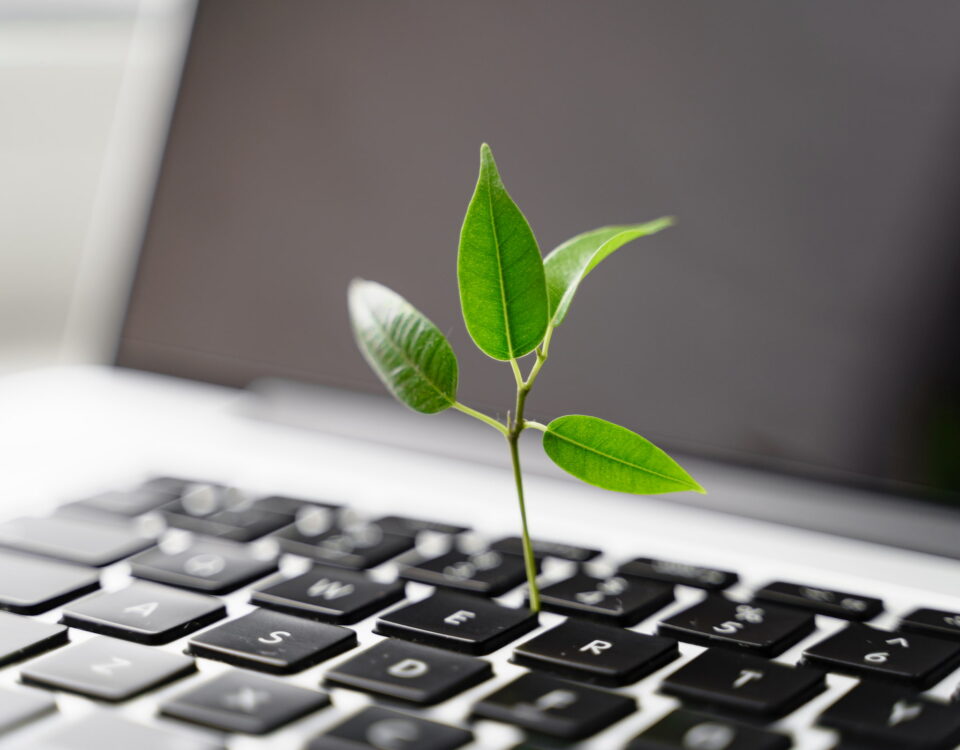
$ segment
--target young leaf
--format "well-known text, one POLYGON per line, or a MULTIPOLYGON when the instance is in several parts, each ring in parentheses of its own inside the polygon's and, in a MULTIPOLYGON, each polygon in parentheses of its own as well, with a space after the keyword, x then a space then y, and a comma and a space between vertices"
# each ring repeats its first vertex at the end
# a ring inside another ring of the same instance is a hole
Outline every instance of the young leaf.
POLYGON ((544 263, 549 300, 550 324, 557 327, 564 318, 580 282, 603 260, 624 245, 638 238, 656 233, 672 225, 675 221, 670 217, 663 217, 643 224, 602 227, 573 237, 556 248, 544 259, 544 263))
POLYGON ((542 341, 547 328, 548 308, 543 263, 536 240, 524 216, 508 194, 501 180, 489 146, 482 144, 479 179, 465 217, 460 236, 457 270, 462 310, 467 329, 477 346, 490 357, 500 360, 517 358, 531 351, 542 341))
POLYGON ((447 409, 455 403, 458 380, 458 364, 450 344, 432 322, 395 292, 375 282, 355 278, 350 284, 348 293, 349 309, 355 340, 368 363, 391 393, 400 401, 413 410, 425 413, 434 413, 447 409))
POLYGON ((641 436, 625 428, 595 417, 580 415, 568 415, 553 420, 546 428, 543 439, 544 450, 558 466, 579 479, 605 489, 638 494, 652 494, 688 490, 704 493, 704 489, 666 453, 641 436))

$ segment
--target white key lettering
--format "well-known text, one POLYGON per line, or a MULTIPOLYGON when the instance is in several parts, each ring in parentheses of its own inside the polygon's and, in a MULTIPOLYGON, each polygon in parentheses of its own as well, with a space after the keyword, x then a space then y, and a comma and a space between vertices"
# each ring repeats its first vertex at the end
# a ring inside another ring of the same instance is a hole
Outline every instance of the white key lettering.
POLYGON ((713 626, 713 630, 719 634, 730 635, 737 633, 745 627, 742 623, 731 621, 727 621, 718 626, 713 626))
POLYGON ((589 652, 595 655, 599 655, 603 652, 612 648, 613 643, 601 640, 594 640, 579 649, 580 652, 589 652))
POLYGON ((741 670, 739 677, 733 682, 733 687, 738 688, 742 687, 752 681, 761 679, 764 673, 757 671, 744 669, 746 670, 741 670))
POLYGON ((910 704, 904 700, 899 700, 893 706, 887 722, 888 726, 892 727, 917 718, 922 712, 923 708, 921 704, 910 704))
POLYGON ((693 726, 684 735, 682 741, 684 750, 725 750, 730 747, 736 738, 735 730, 729 726, 717 723, 709 722, 693 726))
POLYGON ((191 557, 186 560, 183 565, 184 571, 191 575, 202 577, 210 577, 219 573, 224 570, 226 563, 222 556, 214 554, 199 554, 191 557))
POLYGON ((467 561, 461 561, 445 567, 443 573, 448 578, 461 581, 473 579, 477 572, 476 567, 471 563, 467 561))
POLYGON ((429 666, 424 662, 420 660, 410 658, 407 658, 395 663, 386 670, 391 676, 408 679, 415 678, 425 675, 429 672, 429 666))
POLYGON ((451 625, 458 626, 463 623, 475 618, 476 616, 475 612, 464 610, 459 610, 444 618, 444 622, 451 625))
POLYGON ((569 690, 557 689, 549 692, 539 697, 534 704, 536 709, 540 711, 558 710, 567 708, 577 701, 578 695, 574 692, 569 690))
POLYGON ((113 657, 109 663, 95 664, 90 667, 93 672, 107 676, 112 676, 115 670, 128 668, 132 666, 132 661, 118 657, 113 657))
POLYGON ((285 631, 274 631, 269 634, 269 637, 259 637, 257 640, 261 643, 271 645, 282 643, 285 637, 291 637, 292 633, 285 631))
POLYGON ((889 657, 889 652, 876 652, 865 655, 864 660, 871 663, 880 664, 886 663, 889 657))
POLYGON ((582 603, 590 605, 596 605, 601 603, 605 598, 605 594, 598 590, 593 590, 595 591, 581 592, 575 595, 576 600, 582 603))
POLYGON ((909 644, 906 638, 900 637, 892 639, 885 641, 889 645, 898 645, 904 648, 909 648, 909 644))
POLYGON ((762 608, 754 607, 744 604, 740 604, 736 609, 735 619, 745 622, 755 624, 763 623, 765 611, 762 608))
POLYGON ((245 687, 236 692, 225 695, 222 700, 223 705, 228 708, 242 711, 246 713, 252 713, 258 708, 261 703, 269 703, 271 699, 271 695, 268 691, 257 690, 249 687, 245 687))
POLYGON ((123 609, 123 613, 130 613, 139 615, 144 618, 148 617, 154 613, 159 606, 159 602, 148 602, 141 604, 129 606, 123 609))
POLYGON ((326 578, 322 578, 310 586, 307 591, 308 596, 315 597, 320 597, 328 601, 348 596, 354 592, 355 588, 354 584, 350 583, 344 583, 326 578))
POLYGON ((419 739, 419 729, 414 722, 404 719, 386 719, 375 722, 368 727, 366 733, 366 739, 369 744, 379 750, 404 750, 404 748, 413 747, 413 743, 419 739))

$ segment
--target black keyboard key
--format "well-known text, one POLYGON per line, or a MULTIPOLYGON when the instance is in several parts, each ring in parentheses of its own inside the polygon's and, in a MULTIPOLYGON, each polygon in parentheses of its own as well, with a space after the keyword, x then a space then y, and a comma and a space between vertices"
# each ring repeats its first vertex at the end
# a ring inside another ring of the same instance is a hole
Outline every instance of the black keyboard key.
POLYGON ((263 734, 329 705, 329 699, 325 693, 301 687, 250 672, 231 670, 184 693, 163 704, 161 714, 228 732, 240 732, 248 734, 263 734))
POLYGON ((932 686, 960 664, 960 645, 943 640, 920 635, 896 633, 858 624, 851 624, 844 629, 804 651, 804 662, 829 670, 858 676, 908 684, 924 688, 932 686))
POLYGON ((242 542, 254 540, 290 524, 295 518, 295 509, 303 505, 291 505, 292 499, 274 497, 254 499, 248 494, 236 488, 206 485, 199 485, 188 490, 178 499, 168 503, 161 509, 169 526, 204 535, 242 542))
MULTIPOLYGON (((533 538, 532 543, 534 554, 537 558, 552 557, 577 562, 586 562, 600 555, 600 550, 562 543, 552 542, 533 538)), ((511 536, 494 542, 490 545, 490 549, 515 555, 522 556, 523 552, 521 537, 511 536)))
POLYGON ((319 623, 279 612, 257 609, 239 618, 226 622, 191 638, 188 651, 196 656, 219 660, 233 665, 276 674, 287 674, 298 672, 356 646, 357 638, 353 631, 339 626, 319 623))
POLYGON ((264 584, 251 594, 252 603, 304 617, 341 624, 354 623, 402 599, 404 594, 404 584, 400 582, 384 583, 374 582, 362 573, 314 565, 308 572, 292 578, 264 584))
POLYGON ((755 592, 754 599, 758 601, 775 603, 796 607, 825 615, 856 621, 864 621, 872 619, 883 611, 883 603, 880 599, 776 580, 755 592))
POLYGON ((370 706, 311 740, 306 750, 456 750, 473 740, 473 735, 468 731, 377 706, 370 706))
POLYGON ((610 626, 571 619, 523 643, 514 650, 513 662, 523 666, 550 671, 562 676, 603 685, 616 686, 629 684, 665 665, 680 655, 675 639, 647 635, 610 626))
POLYGON ((451 551, 437 557, 420 561, 403 567, 400 572, 401 578, 433 585, 456 589, 487 596, 498 596, 525 582, 525 570, 523 558, 490 550, 484 550, 473 554, 451 551))
POLYGON ((955 640, 960 640, 960 613, 924 608, 913 610, 902 618, 898 627, 899 631, 916 633, 955 640))
POLYGON ((204 515, 195 516, 180 512, 175 508, 164 509, 164 517, 170 527, 186 530, 197 534, 240 542, 245 542, 257 539, 275 531, 289 524, 289 517, 252 508, 221 510, 204 515))
POLYGON ((74 515, 105 515, 132 518, 156 510, 171 501, 172 495, 168 492, 149 487, 142 487, 130 490, 106 492, 87 498, 69 503, 59 507, 56 512, 74 515))
POLYGON ((391 698, 426 705, 433 704, 457 694, 494 676, 491 665, 483 660, 422 645, 393 639, 387 639, 339 664, 326 673, 326 680, 333 684, 375 693, 391 698))
POLYGON ((665 678, 661 686, 662 692, 712 708, 766 717, 779 717, 795 709, 825 689, 825 674, 819 670, 803 667, 791 667, 748 654, 710 649, 665 678))
POLYGON ((226 613, 223 603, 215 598, 145 582, 134 582, 125 588, 117 591, 97 593, 64 607, 62 622, 72 627, 147 644, 160 644, 172 641, 224 617, 226 613))
POLYGON ((22 614, 35 614, 51 609, 72 599, 95 590, 99 587, 99 574, 95 570, 27 555, 4 551, 0 551, 0 571, 16 571, 16 575, 0 575, 0 609, 22 614))
POLYGON ((195 667, 193 660, 185 656, 142 645, 105 637, 95 637, 29 662, 21 671, 21 677, 24 682, 77 693, 104 701, 122 701, 194 671, 195 667))
POLYGON ((530 731, 565 740, 574 740, 589 737, 636 710, 636 701, 632 698, 561 680, 537 673, 528 673, 514 680, 478 702, 473 709, 473 716, 509 723, 530 731))
POLYGON ((210 594, 227 593, 278 570, 275 558, 266 558, 259 556, 246 546, 224 541, 193 541, 186 549, 170 553, 161 548, 152 549, 130 560, 132 576, 210 594))
POLYGON ((294 520, 304 514, 339 510, 343 507, 339 504, 324 500, 318 500, 280 495, 271 495, 257 498, 254 502, 254 507, 260 510, 287 516, 294 520))
POLYGON ((7 750, 90 750, 94 748, 106 748, 113 750, 225 750, 222 741, 209 736, 176 731, 163 726, 138 724, 120 716, 114 711, 100 710, 86 715, 82 718, 65 723, 59 723, 38 737, 31 737, 7 750))
POLYGON ((598 578, 579 571, 572 577, 541 589, 541 600, 543 608, 552 611, 606 621, 623 626, 633 625, 668 605, 674 600, 673 585, 622 576, 598 578))
POLYGON ((526 609, 513 609, 478 597, 446 591, 438 591, 426 599, 413 603, 384 615, 377 621, 376 632, 386 636, 392 636, 476 655, 489 653, 536 627, 538 623, 537 616, 526 609))
POLYGON ((52 697, 40 691, 19 689, 13 690, 2 687, 0 691, 0 735, 56 710, 56 703, 52 697))
POLYGON ((17 661, 66 643, 68 639, 67 629, 61 625, 45 623, 32 619, 0 611, 0 666, 17 661))
POLYGON ((787 750, 792 746, 789 738, 785 735, 755 728, 724 719, 683 709, 672 712, 632 740, 625 750, 787 750))
POLYGON ((309 533, 305 524, 297 523, 280 530, 274 537, 286 552, 310 558, 326 564, 356 570, 373 567, 413 548, 415 540, 408 535, 393 534, 384 531, 377 524, 365 524, 343 528, 337 526, 315 533, 309 533))
POLYGON ((864 681, 853 688, 824 712, 817 721, 822 725, 839 731, 844 738, 861 741, 871 747, 896 748, 900 750, 950 750, 960 743, 960 712, 953 706, 934 702, 895 687, 864 681))
POLYGON ((179 477, 163 476, 158 476, 145 481, 139 486, 144 489, 162 492, 168 495, 177 496, 181 495, 186 489, 192 485, 205 484, 215 484, 215 483, 198 480, 179 477))
POLYGON ((431 532, 439 534, 454 535, 468 532, 471 528, 463 526, 450 524, 443 522, 420 519, 394 515, 390 515, 375 520, 374 523, 380 527, 384 532, 409 536, 415 536, 421 532, 431 532))
POLYGON ((709 596, 701 602, 663 621, 657 630, 661 634, 699 645, 731 647, 748 650, 764 656, 775 656, 799 641, 814 630, 814 616, 809 613, 773 605, 760 606, 735 602, 719 596, 709 596))
POLYGON ((134 526, 126 523, 109 523, 65 516, 52 516, 44 518, 24 518, 0 524, 0 545, 66 561, 96 567, 106 566, 150 547, 154 544, 152 539, 139 535, 134 526))
POLYGON ((685 585, 713 591, 719 591, 730 587, 738 581, 738 575, 733 572, 654 558, 642 557, 631 560, 618 568, 620 574, 685 585))

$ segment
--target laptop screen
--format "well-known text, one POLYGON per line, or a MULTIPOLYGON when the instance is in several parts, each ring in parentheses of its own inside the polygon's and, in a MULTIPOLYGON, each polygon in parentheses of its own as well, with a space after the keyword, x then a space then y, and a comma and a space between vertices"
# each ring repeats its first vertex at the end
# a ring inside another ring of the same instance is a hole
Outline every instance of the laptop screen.
POLYGON ((677 227, 623 249, 582 286, 527 408, 534 419, 581 412, 612 419, 674 449, 797 473, 941 497, 960 495, 960 369, 956 350, 960 311, 960 151, 955 134, 960 123, 960 5, 930 5, 922 15, 898 1, 779 3, 745 0, 720 4, 523 1, 495 2, 283 2, 201 0, 117 360, 120 365, 240 387, 266 375, 382 393, 352 342, 345 303, 346 283, 355 276, 379 280, 406 296, 448 334, 461 362, 461 401, 502 413, 514 386, 509 369, 475 351, 460 317, 455 273, 458 232, 476 177, 480 142, 491 143, 507 187, 527 215, 544 253, 575 233, 603 225, 677 215, 677 227))

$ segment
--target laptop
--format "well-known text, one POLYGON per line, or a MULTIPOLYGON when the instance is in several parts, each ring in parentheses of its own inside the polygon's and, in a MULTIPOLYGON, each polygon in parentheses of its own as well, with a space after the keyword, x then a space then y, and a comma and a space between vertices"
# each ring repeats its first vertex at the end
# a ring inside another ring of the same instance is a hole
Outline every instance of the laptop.
POLYGON ((110 299, 127 302, 96 334, 117 330, 109 363, 23 373, 0 382, 5 487, 0 528, 0 747, 75 750, 98 747, 434 750, 532 748, 733 750, 863 748, 952 750, 960 745, 960 506, 957 305, 955 93, 960 75, 956 8, 860 2, 777 5, 743 0, 714 7, 659 3, 275 3, 205 0, 196 9, 155 183, 129 283, 116 279, 110 299), (501 440, 459 414, 417 415, 390 401, 351 341, 345 288, 352 277, 376 278, 415 302, 451 340, 461 363, 461 401, 495 416, 510 406, 511 373, 474 350, 460 320, 455 278, 456 241, 484 140, 492 143, 506 184, 528 217, 544 252, 585 228, 676 215, 678 226, 624 250, 584 283, 528 405, 534 419, 585 412, 626 425, 673 452, 708 493, 629 497, 578 484, 547 462, 535 436, 521 444, 544 611, 527 611, 512 479, 501 440))

